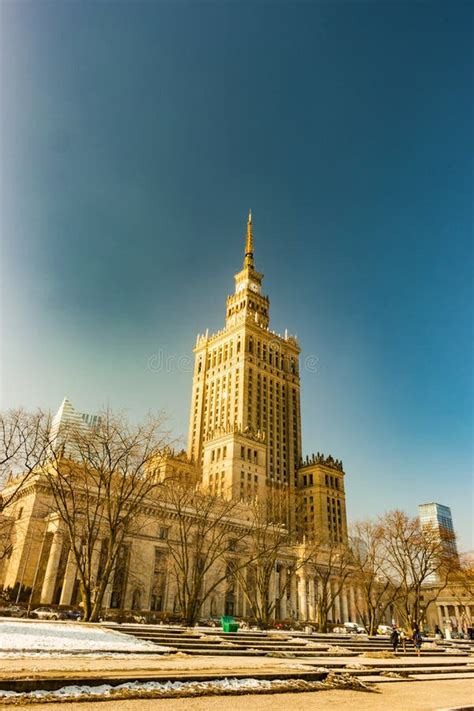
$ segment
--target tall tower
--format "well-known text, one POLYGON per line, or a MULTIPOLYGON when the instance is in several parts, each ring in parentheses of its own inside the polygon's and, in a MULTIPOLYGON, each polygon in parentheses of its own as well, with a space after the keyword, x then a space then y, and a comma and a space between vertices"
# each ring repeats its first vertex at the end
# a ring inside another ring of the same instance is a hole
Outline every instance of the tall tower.
POLYGON ((225 328, 213 335, 198 335, 194 349, 195 359, 188 445, 188 456, 201 466, 203 482, 213 490, 226 497, 244 500, 267 497, 270 490, 282 490, 291 495, 297 485, 297 471, 301 457, 301 423, 300 412, 299 347, 295 337, 277 334, 269 329, 269 298, 261 294, 263 274, 255 270, 252 217, 249 212, 246 235, 243 267, 235 276, 235 291, 227 298, 225 328))

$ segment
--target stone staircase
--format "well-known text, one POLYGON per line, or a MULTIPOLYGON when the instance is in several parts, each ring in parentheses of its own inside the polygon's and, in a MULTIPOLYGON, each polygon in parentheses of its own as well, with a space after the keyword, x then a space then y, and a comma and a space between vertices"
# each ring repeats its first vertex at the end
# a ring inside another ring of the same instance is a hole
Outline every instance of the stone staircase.
POLYGON ((308 634, 302 632, 241 630, 236 633, 223 633, 220 629, 171 627, 160 625, 142 625, 103 623, 104 627, 167 647, 183 655, 189 655, 189 661, 174 663, 173 655, 166 654, 166 661, 161 665, 154 651, 139 653, 141 659, 149 655, 148 662, 138 661, 137 668, 114 666, 105 670, 90 668, 67 674, 47 670, 33 674, 25 669, 10 679, 2 679, 1 688, 24 693, 40 689, 52 691, 66 686, 99 686, 103 684, 119 685, 128 682, 213 681, 226 678, 239 679, 323 681, 330 674, 351 676, 339 679, 344 686, 354 684, 354 678, 369 684, 392 682, 455 680, 471 684, 474 692, 474 643, 460 640, 434 642, 428 639, 419 659, 412 644, 408 643, 406 655, 402 651, 395 657, 383 654, 392 651, 388 637, 369 637, 364 635, 308 634), (260 663, 254 657, 263 657, 260 663))
POLYGON ((134 625, 105 623, 108 627, 158 644, 171 647, 178 652, 194 656, 203 655, 225 658, 231 656, 247 657, 260 656, 288 659, 288 670, 293 665, 300 670, 294 672, 295 677, 309 678, 322 669, 339 673, 347 672, 368 683, 379 683, 401 681, 455 679, 474 680, 474 642, 463 640, 441 641, 427 640, 419 659, 411 641, 407 642, 406 653, 400 650, 396 658, 385 659, 381 656, 359 656, 368 653, 392 652, 389 637, 369 637, 365 635, 310 634, 298 632, 240 630, 236 633, 225 633, 216 628, 193 628, 167 627, 159 625, 134 625))
MULTIPOLYGON (((367 652, 392 651, 389 637, 369 637, 365 635, 317 634, 308 634, 304 632, 240 630, 236 633, 224 633, 221 629, 203 627, 189 628, 154 625, 102 623, 108 627, 160 645, 169 646, 181 652, 197 655, 228 656, 261 656, 267 654, 290 654, 299 657, 307 657, 336 656, 330 647, 337 647, 341 649, 336 655, 354 656, 367 652)), ((449 648, 468 654, 474 654, 474 642, 465 640, 437 641, 428 638, 423 648, 423 657, 445 655, 449 648)), ((416 656, 416 652, 410 639, 406 645, 406 655, 399 649, 400 656, 416 656)))

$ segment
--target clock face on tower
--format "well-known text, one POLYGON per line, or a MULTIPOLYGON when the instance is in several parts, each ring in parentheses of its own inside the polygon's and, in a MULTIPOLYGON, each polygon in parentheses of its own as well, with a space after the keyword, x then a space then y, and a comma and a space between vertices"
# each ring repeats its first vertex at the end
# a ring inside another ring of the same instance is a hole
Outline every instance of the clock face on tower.
POLYGON ((258 283, 251 281, 247 280, 243 280, 245 281, 240 282, 237 287, 237 293, 238 293, 248 288, 256 293, 260 293, 260 288, 258 283))

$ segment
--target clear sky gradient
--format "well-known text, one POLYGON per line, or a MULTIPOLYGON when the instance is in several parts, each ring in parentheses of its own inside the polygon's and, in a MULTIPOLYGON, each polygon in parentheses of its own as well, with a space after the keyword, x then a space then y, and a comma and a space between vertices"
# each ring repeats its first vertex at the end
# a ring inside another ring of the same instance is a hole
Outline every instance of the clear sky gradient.
POLYGON ((241 264, 247 211, 253 209, 256 263, 271 301, 271 328, 297 334, 301 344, 303 452, 324 451, 345 461, 349 517, 358 518, 398 506, 415 515, 417 504, 434 500, 451 506, 462 549, 472 548, 472 277, 473 113, 472 2, 455 2, 65 2, 1 0, 1 52, 2 406, 57 408, 66 394, 79 410, 92 412, 106 404, 126 409, 134 419, 162 407, 170 413, 175 432, 186 437, 191 384, 191 358, 196 333, 223 327, 226 297, 241 264))

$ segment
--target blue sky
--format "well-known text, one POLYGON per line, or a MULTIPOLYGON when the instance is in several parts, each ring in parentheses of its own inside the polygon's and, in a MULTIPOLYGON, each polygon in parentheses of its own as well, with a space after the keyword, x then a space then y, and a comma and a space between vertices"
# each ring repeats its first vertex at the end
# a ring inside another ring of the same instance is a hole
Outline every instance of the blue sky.
POLYGON ((161 408, 169 411, 176 434, 186 435, 191 381, 190 357, 197 332, 223 327, 225 300, 241 263, 247 210, 253 208, 256 260, 271 300, 271 327, 296 333, 302 346, 302 403, 304 452, 323 451, 344 459, 349 513, 353 519, 399 506, 414 514, 418 503, 434 500, 451 506, 462 548, 472 548, 472 275, 473 111, 472 4, 467 2, 48 2, 1 2, 1 53, 2 405, 56 408, 66 393, 79 410, 93 411, 106 404, 126 409, 134 419, 161 408), (307 355, 317 359, 317 370, 305 366, 307 355), (162 353, 169 367, 153 368, 162 353))

